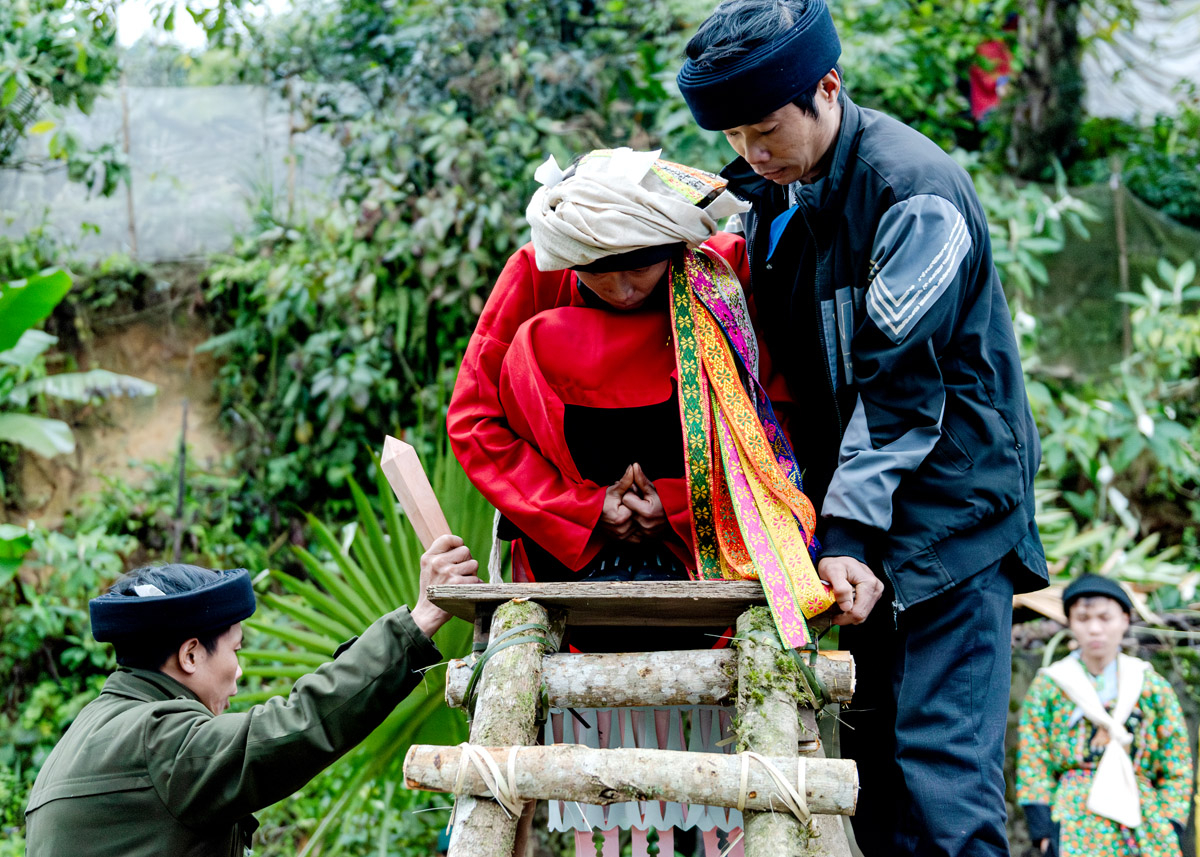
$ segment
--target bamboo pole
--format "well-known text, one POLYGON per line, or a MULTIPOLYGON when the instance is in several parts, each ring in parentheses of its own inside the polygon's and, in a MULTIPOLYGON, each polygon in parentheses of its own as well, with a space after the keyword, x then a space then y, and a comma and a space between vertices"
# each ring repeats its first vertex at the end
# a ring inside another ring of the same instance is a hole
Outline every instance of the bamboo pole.
MULTIPOLYGON (((738 671, 737 715, 738 749, 775 757, 795 756, 801 739, 797 698, 798 692, 794 668, 788 669, 791 657, 782 649, 769 612, 764 607, 753 607, 742 614, 737 621, 738 671)), ((808 855, 811 828, 789 813, 782 811, 763 811, 748 806, 744 816, 745 854, 750 855, 808 855)), ((810 811, 823 812, 809 803, 810 811)))
MULTIPOLYGON (((510 785, 524 799, 556 799, 598 805, 638 800, 658 800, 726 807, 738 805, 743 758, 738 755, 630 748, 596 749, 580 745, 558 744, 546 746, 503 746, 486 748, 507 781, 510 751, 516 753, 510 785)), ((799 759, 793 754, 769 759, 789 783, 797 783, 797 765, 805 765, 805 795, 811 811, 839 816, 853 813, 859 784, 853 761, 836 759, 799 759)), ((452 791, 460 774, 463 751, 459 746, 412 745, 404 761, 404 776, 408 788, 443 792, 452 791)), ((748 763, 744 808, 758 811, 780 810, 783 805, 778 785, 757 761, 748 763)), ((464 788, 468 793, 487 794, 487 786, 474 765, 468 761, 462 774, 464 788)), ((506 853, 494 841, 489 854, 506 853)), ((780 851, 777 855, 802 853, 780 851)))
MULTIPOLYGON (((130 245, 130 257, 136 260, 139 256, 136 221, 136 214, 132 184, 132 167, 127 175, 125 190, 126 211, 129 241, 130 245)), ((122 150, 127 163, 130 163, 131 143, 130 114, 127 79, 123 72, 120 78, 120 94, 122 117, 122 150)))
MULTIPOLYGON (((476 709, 470 732, 471 743, 489 745, 527 745, 535 743, 541 682, 542 646, 536 642, 500 648, 484 666, 476 709)), ((457 801, 448 857, 491 857, 513 853, 519 820, 494 801, 481 801, 469 795, 460 797, 457 801)), ((529 630, 516 632, 519 636, 536 635, 545 637, 556 648, 561 639, 564 623, 562 614, 551 615, 543 606, 524 599, 515 599, 497 607, 491 626, 491 640, 518 626, 534 623, 546 626, 550 631, 529 630)), ((454 790, 451 782, 443 791, 454 790)))
MULTIPOLYGON (((634 706, 719 705, 731 702, 734 692, 738 655, 733 649, 695 651, 600 654, 550 654, 543 657, 542 676, 550 706, 558 708, 597 708, 634 706)), ((852 698, 855 680, 854 663, 847 652, 824 652, 817 658, 814 671, 826 689, 831 701, 844 702, 852 698)), ((456 659, 449 663, 446 676, 446 701, 451 708, 462 708, 471 670, 467 661, 456 659)))
MULTIPOLYGON (((1110 162, 1110 185, 1114 201, 1114 222, 1118 251, 1118 263, 1119 291, 1129 292, 1129 260, 1125 214, 1125 192, 1122 180, 1122 165, 1119 159, 1114 155, 1110 162)), ((1122 321, 1122 355, 1128 358, 1133 351, 1130 307, 1128 303, 1121 303, 1122 321)))

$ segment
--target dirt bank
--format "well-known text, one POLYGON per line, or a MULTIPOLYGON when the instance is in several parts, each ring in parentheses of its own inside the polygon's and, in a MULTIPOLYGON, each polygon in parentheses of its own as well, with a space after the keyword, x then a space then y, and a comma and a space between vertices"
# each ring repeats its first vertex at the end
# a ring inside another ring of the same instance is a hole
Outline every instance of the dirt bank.
POLYGON ((127 324, 102 328, 88 344, 85 368, 102 368, 148 380, 158 386, 157 396, 134 400, 117 399, 78 410, 73 421, 77 445, 76 453, 47 460, 31 454, 24 455, 21 477, 22 509, 9 515, 13 520, 32 519, 47 528, 56 527, 78 496, 101 489, 104 478, 134 480, 143 478, 136 462, 160 462, 177 459, 184 402, 188 402, 187 439, 190 459, 206 467, 216 468, 229 446, 217 424, 218 410, 214 395, 215 362, 206 354, 196 354, 194 349, 211 335, 203 320, 193 313, 163 308, 141 313, 127 324))

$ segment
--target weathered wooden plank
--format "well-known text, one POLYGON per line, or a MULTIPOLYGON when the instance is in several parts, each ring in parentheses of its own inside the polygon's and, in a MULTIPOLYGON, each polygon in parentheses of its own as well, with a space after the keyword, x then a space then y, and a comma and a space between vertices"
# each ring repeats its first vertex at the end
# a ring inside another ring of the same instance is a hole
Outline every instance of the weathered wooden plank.
MULTIPOLYGON (((542 665, 542 676, 550 705, 559 708, 590 708, 683 705, 721 705, 731 702, 735 689, 737 653, 731 649, 711 650, 661 652, 594 654, 554 654, 545 656, 542 665)), ((825 686, 832 701, 847 701, 852 698, 855 680, 853 661, 848 652, 821 652, 813 671, 825 686)), ((462 708, 471 670, 467 661, 456 659, 449 662, 446 677, 446 700, 449 707, 462 708)))
MULTIPOLYGON (((517 746, 512 785, 523 799, 556 799, 602 805, 634 800, 660 800, 728 807, 737 806, 743 760, 737 755, 645 749, 596 749, 578 745, 557 744, 548 746, 517 746)), ((805 764, 805 797, 812 812, 843 815, 854 812, 858 788, 857 771, 853 761, 836 759, 799 759, 795 756, 768 759, 790 783, 797 783, 797 764, 805 764)), ((452 791, 459 776, 462 750, 459 746, 412 745, 406 756, 403 769, 407 788, 444 792, 452 791)), ((749 810, 778 811, 782 805, 778 787, 758 762, 749 761, 744 808, 749 810)), ((487 786, 470 762, 463 773, 463 786, 468 793, 487 795, 487 786)), ((504 776, 508 778, 510 746, 486 748, 504 776)))
MULTIPOLYGON (((731 626, 748 607, 767 603, 761 585, 756 581, 657 581, 632 583, 612 582, 583 582, 430 586, 427 593, 433 603, 460 618, 473 621, 477 605, 495 605, 516 597, 529 598, 547 606, 568 610, 568 624, 579 626, 635 626, 696 627, 731 626)), ((817 627, 828 626, 828 621, 820 617, 812 622, 817 627)))

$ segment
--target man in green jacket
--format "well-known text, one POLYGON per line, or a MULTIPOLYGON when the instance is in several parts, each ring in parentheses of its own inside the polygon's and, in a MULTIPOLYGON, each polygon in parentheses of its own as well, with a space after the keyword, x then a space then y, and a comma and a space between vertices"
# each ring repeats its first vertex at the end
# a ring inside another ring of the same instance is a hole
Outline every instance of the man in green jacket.
POLYGON ((242 639, 241 621, 254 613, 255 599, 247 571, 216 572, 192 566, 173 565, 132 571, 90 605, 95 638, 114 643, 121 668, 108 679, 100 697, 85 707, 49 756, 36 781, 26 813, 27 857, 139 857, 143 855, 242 857, 258 824, 252 813, 290 795, 368 735, 420 681, 420 670, 441 658, 430 638, 451 616, 427 601, 426 587, 433 584, 477 583, 477 564, 459 537, 442 535, 421 558, 420 597, 411 612, 404 606, 374 622, 360 637, 338 650, 335 659, 297 682, 288 698, 278 697, 245 712, 224 714, 241 673, 236 654, 242 639))

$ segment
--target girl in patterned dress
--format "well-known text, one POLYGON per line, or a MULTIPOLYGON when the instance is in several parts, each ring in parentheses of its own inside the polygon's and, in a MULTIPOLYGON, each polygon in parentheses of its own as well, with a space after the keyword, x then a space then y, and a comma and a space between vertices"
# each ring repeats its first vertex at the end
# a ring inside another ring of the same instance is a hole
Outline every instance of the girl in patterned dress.
POLYGON ((1142 660, 1120 654, 1120 644, 1131 620, 1132 602, 1115 581, 1087 573, 1071 583, 1064 592, 1064 609, 1078 650, 1037 674, 1024 701, 1020 717, 1016 796, 1025 813, 1032 841, 1044 854, 1071 857, 1173 857, 1181 854, 1180 839, 1187 819, 1192 790, 1192 760, 1179 700, 1168 682, 1142 660))

